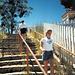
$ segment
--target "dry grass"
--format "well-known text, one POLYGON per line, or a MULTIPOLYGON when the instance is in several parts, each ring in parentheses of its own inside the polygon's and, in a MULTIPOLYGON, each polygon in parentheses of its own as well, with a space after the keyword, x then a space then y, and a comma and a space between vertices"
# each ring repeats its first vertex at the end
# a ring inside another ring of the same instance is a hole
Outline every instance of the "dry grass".
POLYGON ((2 39, 6 39, 7 37, 7 35, 5 34, 0 33, 0 41, 1 43, 2 39))

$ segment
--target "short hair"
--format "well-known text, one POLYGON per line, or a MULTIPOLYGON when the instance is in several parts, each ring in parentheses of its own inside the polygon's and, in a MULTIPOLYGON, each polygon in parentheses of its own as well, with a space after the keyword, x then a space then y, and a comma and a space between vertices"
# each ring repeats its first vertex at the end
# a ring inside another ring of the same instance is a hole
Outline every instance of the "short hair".
POLYGON ((46 32, 46 37, 47 35, 48 32, 52 32, 51 28, 50 30, 49 28, 46 32))
POLYGON ((24 20, 21 20, 21 23, 24 23, 24 20))

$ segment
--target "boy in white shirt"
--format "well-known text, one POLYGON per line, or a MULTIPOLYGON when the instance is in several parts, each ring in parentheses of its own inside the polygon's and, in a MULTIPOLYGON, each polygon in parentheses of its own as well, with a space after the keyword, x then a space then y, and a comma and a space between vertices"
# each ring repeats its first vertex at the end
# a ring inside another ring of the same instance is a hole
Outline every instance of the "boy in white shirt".
POLYGON ((23 37, 26 41, 26 36, 27 28, 25 22, 24 24, 24 20, 21 20, 21 24, 19 26, 19 31, 21 31, 22 38, 23 37))
POLYGON ((54 40, 55 39, 51 38, 52 30, 48 29, 50 30, 47 30, 46 35, 47 36, 41 39, 40 48, 42 51, 42 59, 44 63, 44 69, 46 72, 47 74, 47 65, 49 60, 51 73, 50 75, 54 75, 54 68, 53 63, 54 65, 53 60, 54 62, 53 58, 54 59, 53 55, 54 51, 55 53, 53 45, 54 41, 54 40))

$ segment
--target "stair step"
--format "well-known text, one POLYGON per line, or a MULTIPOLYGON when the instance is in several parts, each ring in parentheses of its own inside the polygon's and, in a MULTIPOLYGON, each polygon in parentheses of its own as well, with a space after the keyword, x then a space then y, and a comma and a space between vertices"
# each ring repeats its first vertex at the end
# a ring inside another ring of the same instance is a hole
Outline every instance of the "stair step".
MULTIPOLYGON (((1 49, 5 48, 3 49, 7 48, 6 49, 12 48, 11 49, 15 48, 19 48, 20 50, 20 45, 6 45, 8 46, 2 45, 4 46, 0 46, 0 50, 1 49)), ((30 46, 31 49, 36 49, 36 46, 30 46)), ((26 46, 22 46, 23 50, 24 49, 28 48, 26 46)))
POLYGON ((13 38, 11 39, 7 38, 2 40, 5 41, 13 40, 17 40, 19 39, 13 38))
MULTIPOLYGON (((21 44, 19 43, 12 43, 6 44, 8 43, 5 44, 1 43, 0 45, 1 47, 8 46, 6 47, 10 46, 8 47, 15 45, 13 46, 17 46, 21 44)), ((30 46, 35 46, 36 48, 36 45, 32 44, 27 44, 30 46)), ((25 45, 25 44, 24 43, 24 45, 25 45)))
POLYGON ((0 61, 0 68, 1 66, 10 65, 19 65, 27 63, 26 62, 26 60, 24 59, 20 59, 22 60, 13 60, 9 61, 11 60, 5 61, 0 61))
MULTIPOLYGON (((21 53, 19 52, 4 52, 1 54, 4 54, 4 56, 7 55, 16 55, 21 53)), ((25 52, 22 52, 22 54, 25 54, 25 52)), ((36 53, 35 51, 34 53, 36 53)))
MULTIPOLYGON (((14 72, 27 71, 27 65, 11 65, 7 66, 1 66, 0 69, 0 73, 7 73, 14 72)), ((30 71, 34 71, 35 72, 36 71, 41 72, 40 67, 39 69, 38 65, 32 65, 34 66, 30 65, 29 64, 29 69, 30 71)), ((48 66, 48 70, 50 70, 50 66, 48 66)), ((44 65, 41 66, 44 68, 44 65)))
POLYGON ((5 46, 4 47, 0 47, 0 49, 16 49, 20 49, 20 46, 18 46, 15 48, 15 46, 7 46, 9 47, 5 46))
POLYGON ((11 47, 0 47, 0 49, 20 49, 20 46, 19 48, 11 47))
POLYGON ((0 61, 12 60, 14 60, 23 59, 21 58, 25 59, 26 55, 11 55, 13 56, 9 55, 7 55, 3 57, 0 57, 0 61))
MULTIPOLYGON (((16 52, 12 51, 8 51, 10 52, 2 52, 1 54, 7 55, 11 55, 20 54, 21 52, 19 51, 14 51, 16 52)), ((24 51, 23 52, 22 50, 22 54, 26 54, 26 50, 24 51)), ((32 52, 35 54, 38 52, 34 51, 32 52)), ((30 51, 29 54, 31 54, 30 51)))
MULTIPOLYGON (((20 52, 20 49, 4 49, 3 48, 3 52, 14 52, 12 51, 16 52, 20 52)), ((32 49, 33 52, 36 52, 38 50, 36 49, 32 49)), ((24 49, 21 51, 25 52, 28 50, 24 49)), ((2 51, 2 50, 0 50, 1 53, 2 51)))
MULTIPOLYGON (((44 75, 43 72, 39 72, 35 71, 37 72, 30 72, 32 73, 28 75, 44 75)), ((48 75, 50 75, 51 71, 48 71, 48 75)), ((54 73, 56 75, 55 70, 54 73)))
MULTIPOLYGON (((6 38, 6 39, 2 39, 3 41, 9 41, 9 40, 18 40, 18 39, 12 37, 12 38, 6 38)), ((26 41, 32 41, 30 39, 26 38, 26 41)), ((20 40, 20 39, 19 39, 20 40)), ((34 42, 33 42, 34 43, 34 42)))
MULTIPOLYGON (((18 72, 8 73, 0 74, 1 75, 27 75, 27 72, 25 71, 21 71, 23 72, 18 72)), ((43 72, 35 72, 37 73, 33 72, 29 72, 29 75, 43 75, 43 72)), ((50 71, 48 71, 48 75, 50 75, 50 71)), ((54 73, 55 75, 55 70, 54 73)))
MULTIPOLYGON (((1 53, 0 54, 4 56, 2 57, 7 56, 19 55, 22 53, 18 52, 4 52, 6 53, 3 52, 1 53)), ((23 56, 25 54, 27 53, 22 51, 23 56)), ((30 51, 29 53, 29 57, 31 55, 30 51)), ((33 52, 35 54, 38 52, 33 52)), ((1 56, 0 55, 0 57, 1 57, 1 56)))
MULTIPOLYGON (((14 72, 27 71, 27 65, 12 65, 8 66, 1 66, 0 69, 0 73, 9 73, 14 72)), ((38 65, 32 65, 34 66, 30 65, 29 66, 29 71, 37 72, 41 72, 41 71, 38 65)), ((50 65, 48 65, 48 70, 50 70, 50 65)), ((40 65, 43 67, 44 69, 44 65, 40 65)), ((55 67, 54 68, 55 70, 55 67)))
POLYGON ((17 72, 9 73, 0 74, 1 75, 23 75, 28 73, 24 71, 21 72, 17 72))
MULTIPOLYGON (((0 45, 0 49, 20 49, 20 46, 15 48, 16 47, 9 46, 5 46, 1 47, 0 45)), ((37 47, 33 46, 30 46, 31 49, 35 49, 37 47)), ((25 44, 24 47, 21 48, 26 48, 25 44)))
MULTIPOLYGON (((3 57, 0 57, 0 61, 12 60, 25 59, 25 57, 28 55, 25 54, 23 55, 14 55, 10 56, 12 55, 7 55, 3 57)), ((40 55, 35 55, 37 59, 41 59, 43 57, 40 55)), ((29 59, 33 59, 33 56, 31 55, 29 55, 29 59)))
MULTIPOLYGON (((21 53, 19 52, 6 52, 1 54, 4 54, 4 56, 7 55, 16 55, 21 53)), ((22 51, 22 54, 26 54, 27 53, 22 51)), ((29 51, 29 56, 31 54, 29 51)), ((33 52, 35 54, 38 52, 33 52)))
POLYGON ((26 69, 26 65, 13 65, 11 66, 6 66, 0 67, 0 73, 7 73, 16 72, 25 71, 26 69))
MULTIPOLYGON (((0 66, 11 65, 17 65, 26 64, 27 63, 27 59, 26 58, 24 59, 13 60, 9 61, 11 60, 4 61, 0 61, 0 66)), ((35 59, 29 59, 28 62, 29 60, 29 64, 33 65, 37 64, 35 61, 35 59)), ((42 59, 38 59, 38 60, 42 65, 43 63, 42 59)))
POLYGON ((5 34, 8 36, 13 36, 17 34, 15 34, 5 34))
POLYGON ((7 45, 11 44, 9 45, 14 44, 19 44, 21 43, 15 42, 16 43, 10 42, 12 43, 5 42, 1 42, 0 45, 7 45))
MULTIPOLYGON (((10 41, 6 41, 0 42, 1 43, 11 43, 9 44, 13 43, 16 44, 14 43, 18 43, 17 39, 16 41, 11 40, 13 41, 8 40, 10 41)), ((19 43, 20 43, 21 42, 19 42, 19 43)))
POLYGON ((11 44, 13 45, 9 44, 10 45, 6 44, 8 45, 0 45, 0 49, 2 46, 2 48, 6 47, 7 48, 12 47, 16 47, 20 46, 20 44, 16 45, 18 44, 11 44))

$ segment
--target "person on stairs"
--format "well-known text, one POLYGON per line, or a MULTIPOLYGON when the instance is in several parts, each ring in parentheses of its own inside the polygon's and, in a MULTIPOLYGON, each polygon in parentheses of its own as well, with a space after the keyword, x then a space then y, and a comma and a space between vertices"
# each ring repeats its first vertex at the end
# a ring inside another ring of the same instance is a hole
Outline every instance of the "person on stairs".
POLYGON ((24 20, 21 20, 21 24, 19 26, 19 31, 21 31, 21 34, 25 41, 26 41, 26 36, 27 28, 25 22, 24 24, 24 20))
POLYGON ((42 51, 42 59, 44 63, 44 69, 47 74, 49 74, 47 72, 47 68, 48 62, 49 60, 50 66, 50 70, 51 74, 49 75, 54 75, 54 59, 53 54, 55 51, 53 46, 54 42, 54 40, 55 39, 51 38, 52 30, 50 28, 48 31, 47 29, 46 36, 47 37, 42 38, 40 42, 40 48, 42 51))

